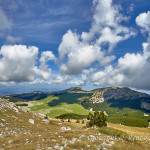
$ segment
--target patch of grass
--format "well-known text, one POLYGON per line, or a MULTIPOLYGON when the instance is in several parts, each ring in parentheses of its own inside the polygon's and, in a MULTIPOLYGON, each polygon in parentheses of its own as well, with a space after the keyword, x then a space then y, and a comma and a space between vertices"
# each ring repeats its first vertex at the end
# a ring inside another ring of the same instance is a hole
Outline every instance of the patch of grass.
MULTIPOLYGON (((68 113, 71 113, 83 115, 86 115, 90 112, 84 108, 78 103, 68 103, 68 101, 73 101, 71 100, 78 102, 78 98, 81 96, 86 95, 84 94, 78 94, 74 93, 72 94, 76 96, 75 97, 71 97, 72 93, 70 94, 62 95, 57 96, 51 95, 46 98, 36 101, 32 101, 26 102, 28 105, 28 107, 25 107, 31 110, 32 111, 39 112, 43 111, 44 114, 45 112, 49 116, 53 118, 55 118, 57 116, 68 113), (48 104, 55 102, 56 104, 56 101, 59 101, 59 105, 53 106, 52 106, 48 104), (65 101, 67 102, 62 102, 65 101)), ((21 104, 24 102, 19 102, 17 103, 21 104)), ((72 119, 71 117, 70 119, 72 119)))
POLYGON ((112 107, 112 103, 110 102, 105 102, 97 104, 88 103, 84 102, 82 102, 82 106, 87 109, 92 108, 93 108, 94 111, 98 110, 99 111, 106 111, 106 112, 108 115, 108 122, 114 123, 118 123, 124 125, 130 126, 143 127, 148 127, 148 120, 150 120, 150 116, 146 117, 144 116, 144 112, 143 112, 140 110, 128 108, 126 108, 112 107))
POLYGON ((79 149, 77 150, 85 149, 87 147, 87 143, 82 141, 83 142, 75 142, 74 144, 70 144, 69 147, 73 149, 79 149))
POLYGON ((31 107, 31 111, 38 111, 38 110, 50 108, 45 104, 40 104, 42 105, 36 105, 31 107))
POLYGON ((117 138, 123 139, 129 141, 129 137, 130 135, 124 132, 113 128, 107 127, 103 127, 99 129, 100 133, 106 134, 117 138))
POLYGON ((59 98, 55 96, 51 95, 46 98, 39 100, 39 102, 48 103, 52 101, 53 100, 58 100, 59 98))
POLYGON ((149 124, 147 119, 144 119, 132 117, 125 116, 123 117, 108 117, 108 122, 115 123, 117 123, 128 126, 143 127, 148 127, 149 124))
POLYGON ((60 99, 58 100, 54 100, 49 103, 49 106, 53 106, 53 107, 62 104, 60 103, 75 104, 80 104, 81 102, 81 101, 77 99, 87 96, 91 96, 93 94, 89 93, 69 93, 65 92, 63 93, 58 94, 58 93, 54 94, 54 96, 56 96, 60 99))
POLYGON ((47 103, 51 102, 52 100, 56 100, 59 98, 57 97, 56 97, 52 95, 48 97, 40 100, 38 101, 33 101, 31 102, 33 106, 29 108, 32 110, 30 111, 37 111, 43 109, 48 109, 49 107, 47 103))
POLYGON ((83 108, 81 105, 77 104, 71 104, 67 106, 69 106, 69 107, 72 111, 74 113, 82 115, 88 115, 89 111, 83 108))
MULTIPOLYGON (((80 117, 84 116, 85 119, 85 116, 90 112, 88 111, 81 106, 82 105, 76 104, 70 104, 62 103, 61 105, 53 107, 49 107, 50 109, 50 113, 48 113, 48 116, 53 117, 59 116, 64 114, 74 114, 81 115, 80 117)), ((67 117, 67 115, 64 117, 61 118, 64 119, 77 119, 73 117, 75 116, 74 115, 69 117, 67 117)), ((77 117, 79 117, 78 115, 77 117)))
POLYGON ((143 146, 145 145, 139 145, 139 143, 135 142, 137 143, 133 142, 135 143, 130 143, 127 141, 123 141, 119 142, 121 141, 116 141, 114 145, 109 149, 112 150, 147 150, 150 148, 143 146))
POLYGON ((56 109, 50 110, 50 113, 46 114, 49 116, 53 118, 55 118, 55 117, 60 115, 63 114, 67 113, 67 111, 63 109, 59 108, 61 109, 56 109))
POLYGON ((77 100, 82 101, 89 99, 91 97, 89 96, 86 96, 82 97, 77 100))

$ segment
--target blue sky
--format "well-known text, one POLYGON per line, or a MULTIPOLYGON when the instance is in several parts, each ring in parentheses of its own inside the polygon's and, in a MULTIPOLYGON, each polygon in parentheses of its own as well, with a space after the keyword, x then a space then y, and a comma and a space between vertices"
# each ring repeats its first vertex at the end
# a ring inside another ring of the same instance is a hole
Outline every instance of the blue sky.
POLYGON ((143 90, 148 93, 150 89, 150 24, 150 2, 146 0, 60 0, 12 0, 1 0, 0 3, 0 94, 19 93, 40 90, 48 92, 64 89, 73 86, 81 86, 87 90, 94 88, 110 86, 117 86, 121 87, 126 86, 139 90, 143 90))

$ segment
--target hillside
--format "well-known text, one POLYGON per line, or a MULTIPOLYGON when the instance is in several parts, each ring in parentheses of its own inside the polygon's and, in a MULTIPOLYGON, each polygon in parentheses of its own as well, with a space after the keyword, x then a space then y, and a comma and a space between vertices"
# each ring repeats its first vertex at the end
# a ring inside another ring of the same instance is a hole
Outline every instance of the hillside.
POLYGON ((125 125, 134 126, 140 126, 145 127, 149 125, 150 118, 149 113, 150 115, 150 95, 132 90, 126 87, 122 88, 115 87, 101 88, 95 89, 91 91, 85 91, 79 87, 73 87, 59 92, 51 93, 35 92, 16 95, 11 95, 3 97, 11 101, 16 103, 16 105, 21 106, 24 110, 33 111, 33 112, 46 114, 53 118, 65 117, 73 118, 77 115, 80 115, 81 118, 83 118, 91 111, 99 110, 100 111, 105 111, 108 115, 108 121, 114 123, 120 123, 125 125))
POLYGON ((71 122, 62 122, 61 120, 48 118, 46 120, 44 117, 34 113, 24 111, 13 103, 6 100, 0 98, 0 149, 2 150, 6 149, 7 150, 21 150, 19 149, 28 150, 30 149, 35 150, 39 150, 44 149, 49 150, 53 149, 64 150, 69 150, 73 149, 82 150, 80 149, 91 150, 109 149, 111 150, 116 149, 123 150, 121 149, 128 150, 130 149, 135 150, 144 150, 142 149, 148 150, 149 147, 150 131, 149 129, 130 127, 123 126, 123 127, 112 124, 108 125, 111 127, 100 128, 102 129, 94 128, 87 128, 84 121, 84 124, 79 123, 75 123, 75 120, 71 120, 71 122), (147 137, 148 141, 143 141, 145 140, 134 142, 137 137, 135 136, 143 136, 143 135, 147 137), (116 139, 107 138, 116 135, 116 139), (130 140, 131 135, 131 132, 133 136, 130 140), (121 137, 124 135, 124 138, 121 137), (118 139, 122 138, 122 140, 118 139))

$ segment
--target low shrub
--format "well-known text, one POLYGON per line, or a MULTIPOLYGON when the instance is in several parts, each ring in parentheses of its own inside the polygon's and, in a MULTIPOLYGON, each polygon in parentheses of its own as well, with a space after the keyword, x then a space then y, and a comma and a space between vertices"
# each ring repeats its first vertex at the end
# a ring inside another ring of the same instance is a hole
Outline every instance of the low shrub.
POLYGON ((58 119, 82 119, 87 118, 87 115, 80 115, 72 113, 65 113, 67 114, 63 114, 56 117, 58 119))
POLYGON ((77 118, 76 123, 80 123, 80 120, 78 119, 77 118))
POLYGON ((94 126, 95 125, 99 127, 106 126, 107 126, 106 119, 107 121, 107 118, 105 114, 104 113, 104 112, 95 111, 93 116, 92 112, 91 114, 90 112, 87 118, 89 121, 90 119, 89 126, 94 126))
POLYGON ((20 104, 16 104, 16 106, 28 106, 28 104, 24 103, 20 104))

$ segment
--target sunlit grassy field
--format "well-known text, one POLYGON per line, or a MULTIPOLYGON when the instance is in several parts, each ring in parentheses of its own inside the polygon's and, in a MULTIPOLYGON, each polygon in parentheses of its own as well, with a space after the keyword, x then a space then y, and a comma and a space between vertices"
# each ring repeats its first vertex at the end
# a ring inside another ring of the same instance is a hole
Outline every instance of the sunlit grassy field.
MULTIPOLYGON (((30 111, 34 111, 38 113, 44 113, 48 115, 48 116, 53 118, 62 114, 69 113, 71 113, 83 115, 88 115, 89 111, 82 107, 80 104, 76 103, 71 103, 71 104, 63 102, 58 104, 58 105, 51 106, 48 104, 54 100, 57 101, 59 101, 59 98, 56 96, 50 95, 52 96, 47 97, 47 98, 36 101, 22 102, 17 102, 17 104, 23 104, 21 103, 28 104, 28 108, 27 106, 21 108, 26 109, 30 111)), ((71 102, 71 99, 70 100, 71 102)))

